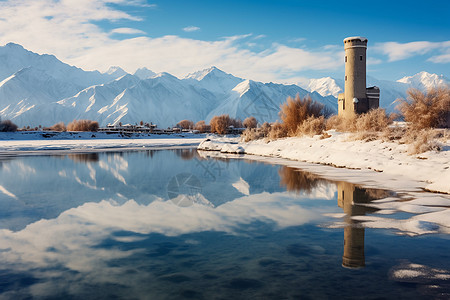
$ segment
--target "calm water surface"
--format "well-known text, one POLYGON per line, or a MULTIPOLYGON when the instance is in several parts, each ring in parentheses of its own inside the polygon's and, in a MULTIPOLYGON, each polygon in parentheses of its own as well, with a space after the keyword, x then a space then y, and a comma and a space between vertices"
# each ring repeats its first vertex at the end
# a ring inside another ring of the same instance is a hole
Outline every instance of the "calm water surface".
MULTIPOLYGON (((450 295, 450 236, 443 234, 409 236, 398 230, 365 228, 352 217, 377 215, 381 212, 369 204, 376 199, 397 196, 391 191, 369 190, 344 182, 332 182, 292 168, 236 159, 210 159, 192 149, 19 157, 0 160, 0 298, 11 299, 37 298, 56 299, 334 299, 342 298, 386 299, 448 299, 450 295)), ((395 212, 389 217, 395 219, 409 219, 413 214, 395 212)))

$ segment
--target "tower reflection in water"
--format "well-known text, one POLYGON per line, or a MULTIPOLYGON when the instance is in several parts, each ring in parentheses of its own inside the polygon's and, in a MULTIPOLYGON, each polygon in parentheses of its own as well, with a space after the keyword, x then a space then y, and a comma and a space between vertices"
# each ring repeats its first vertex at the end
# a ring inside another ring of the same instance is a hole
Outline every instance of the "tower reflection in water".
POLYGON ((344 248, 342 260, 342 266, 348 268, 361 268, 365 267, 365 254, 364 250, 365 232, 364 227, 360 226, 357 221, 352 219, 353 216, 362 216, 370 213, 374 213, 378 209, 363 205, 367 204, 374 200, 384 198, 390 195, 388 191, 376 189, 365 189, 351 183, 345 182, 337 182, 338 192, 338 206, 341 207, 346 215, 345 219, 346 225, 344 229, 344 248))
POLYGON ((361 216, 375 212, 379 209, 364 205, 374 200, 384 198, 392 193, 388 191, 379 189, 366 189, 348 182, 335 182, 324 179, 314 174, 289 167, 283 167, 279 169, 280 181, 280 185, 285 186, 288 191, 302 192, 311 193, 314 189, 323 184, 336 184, 338 191, 338 206, 343 209, 346 215, 345 219, 346 225, 344 229, 344 248, 342 262, 342 266, 346 268, 361 268, 365 267, 365 256, 364 249, 365 229, 360 225, 358 221, 352 219, 353 216, 361 216))

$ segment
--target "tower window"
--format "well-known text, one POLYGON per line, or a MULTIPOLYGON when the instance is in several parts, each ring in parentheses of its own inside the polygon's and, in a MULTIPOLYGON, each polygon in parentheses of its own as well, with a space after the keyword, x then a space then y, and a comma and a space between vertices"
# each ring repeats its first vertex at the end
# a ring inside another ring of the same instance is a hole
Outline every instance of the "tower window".
POLYGON ((360 56, 360 61, 364 60, 363 59, 363 56, 361 54, 360 56))
POLYGON ((347 81, 347 75, 345 75, 345 81, 347 81))
POLYGON ((347 62, 347 56, 345 56, 345 62, 347 62))

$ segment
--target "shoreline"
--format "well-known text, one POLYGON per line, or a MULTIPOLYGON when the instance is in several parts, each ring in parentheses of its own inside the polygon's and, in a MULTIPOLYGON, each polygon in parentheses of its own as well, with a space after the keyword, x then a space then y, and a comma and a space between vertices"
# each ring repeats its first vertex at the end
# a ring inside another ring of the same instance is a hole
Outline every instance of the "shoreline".
MULTIPOLYGON (((401 192, 427 192, 443 194, 450 194, 450 149, 438 152, 428 152, 417 155, 406 155, 405 145, 399 145, 392 142, 373 141, 369 142, 359 141, 349 141, 345 134, 331 132, 331 138, 323 139, 317 137, 288 138, 266 143, 261 140, 244 143, 239 142, 240 137, 223 137, 200 134, 168 135, 155 135, 137 138, 117 138, 107 139, 103 138, 51 139, 41 139, 38 134, 32 139, 1 139, 5 136, 0 135, 0 158, 34 155, 62 155, 74 153, 87 153, 152 150, 195 148, 211 152, 205 156, 217 157, 230 156, 230 153, 236 153, 241 155, 231 157, 248 159, 295 167, 315 173, 328 179, 346 181, 369 187, 381 187, 401 192), (390 157, 386 156, 384 152, 388 153, 390 157), (396 160, 395 166, 391 163, 396 160)), ((88 136, 93 133, 83 133, 88 136)))
POLYGON ((24 134, 20 133, 0 133, 0 156, 36 154, 63 153, 87 152, 100 151, 119 151, 143 149, 152 149, 172 147, 196 147, 205 138, 205 134, 184 134, 162 135, 146 135, 136 134, 126 138, 119 135, 112 136, 107 134, 102 133, 82 132, 74 134, 65 132, 56 135, 51 138, 46 138, 42 137, 42 132, 36 132, 24 134))
MULTIPOLYGON (((341 182, 346 182, 363 188, 387 190, 393 192, 392 196, 379 200, 374 201, 370 206, 376 207, 382 212, 378 215, 354 217, 368 228, 377 228, 398 230, 398 234, 415 235, 432 234, 450 234, 450 195, 443 193, 437 193, 425 191, 422 184, 408 178, 403 178, 384 172, 375 172, 369 169, 359 169, 339 168, 329 165, 307 162, 285 158, 280 155, 261 155, 225 153, 218 151, 204 151, 200 150, 202 144, 213 139, 218 139, 229 149, 243 149, 242 144, 237 143, 238 137, 226 138, 209 136, 208 139, 180 138, 163 139, 164 143, 155 139, 139 140, 144 143, 145 147, 118 147, 123 143, 131 140, 111 140, 116 144, 109 144, 108 148, 103 147, 99 141, 89 141, 97 147, 88 148, 75 148, 62 150, 49 149, 45 150, 7 151, 0 152, 0 161, 15 158, 48 155, 62 155, 116 152, 126 152, 130 151, 143 152, 155 150, 196 149, 199 156, 204 159, 240 159, 274 165, 281 168, 288 167, 311 173, 328 181, 333 182, 337 185, 341 182), (394 212, 412 213, 411 217, 399 220, 389 217, 394 212), (227 143, 223 143, 226 139, 227 143)), ((36 143, 50 141, 30 141, 36 143)), ((339 219, 340 215, 335 217, 339 219)))
POLYGON ((234 153, 259 156, 269 158, 277 158, 286 159, 294 163, 304 163, 315 164, 328 167, 332 170, 346 170, 353 171, 351 176, 362 177, 356 181, 363 182, 371 180, 383 182, 393 190, 415 190, 419 190, 442 194, 450 194, 450 144, 448 140, 442 151, 431 151, 411 156, 407 152, 408 145, 378 140, 370 141, 350 140, 348 134, 330 131, 330 137, 322 140, 320 136, 287 138, 269 142, 260 140, 244 143, 235 138, 225 138, 217 137, 204 140, 199 146, 198 150, 214 151, 224 153, 234 153))

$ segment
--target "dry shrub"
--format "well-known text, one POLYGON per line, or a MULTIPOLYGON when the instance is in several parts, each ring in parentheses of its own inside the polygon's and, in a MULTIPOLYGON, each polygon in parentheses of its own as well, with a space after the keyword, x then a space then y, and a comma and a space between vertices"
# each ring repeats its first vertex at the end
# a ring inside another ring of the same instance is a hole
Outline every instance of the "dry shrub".
POLYGON ((440 144, 438 140, 439 136, 439 133, 432 129, 423 129, 419 130, 415 128, 411 128, 406 130, 404 135, 401 141, 407 144, 409 144, 408 149, 408 154, 417 154, 433 150, 438 151, 441 149, 440 144))
POLYGON ((264 132, 259 128, 248 128, 242 133, 241 137, 241 141, 245 142, 249 142, 249 141, 261 139, 265 137, 264 132))
POLYGON ((378 108, 377 109, 373 109, 366 113, 360 114, 350 118, 348 117, 341 117, 336 115, 331 117, 327 119, 326 124, 326 130, 334 129, 345 132, 372 133, 385 131, 392 122, 396 115, 387 115, 384 109, 378 108))
POLYGON ((264 122, 262 126, 261 125, 260 129, 266 138, 269 134, 271 129, 271 124, 267 122, 264 122))
POLYGON ((407 129, 405 127, 395 126, 391 126, 389 127, 381 133, 380 137, 384 140, 387 141, 398 141, 404 138, 405 133, 407 129))
POLYGON ((285 125, 277 122, 276 122, 271 125, 271 128, 267 136, 269 140, 275 140, 280 138, 284 138, 288 136, 288 132, 285 125))
POLYGON ((266 122, 259 128, 254 128, 257 124, 256 119, 252 117, 248 118, 244 121, 244 125, 247 129, 243 132, 242 139, 244 141, 248 141, 258 139, 265 137, 271 140, 292 136, 305 135, 303 134, 312 135, 321 134, 326 127, 325 122, 324 114, 329 114, 329 110, 325 109, 323 104, 313 101, 308 95, 302 99, 297 93, 296 98, 288 97, 285 103, 280 106, 280 112, 279 114, 282 121, 281 123, 276 122, 272 124, 266 122))
POLYGON ((310 116, 305 120, 298 126, 296 134, 299 136, 303 135, 307 135, 312 136, 322 134, 322 132, 326 129, 325 122, 325 118, 322 116, 318 117, 310 116))
POLYGON ((295 136, 297 131, 298 126, 311 116, 318 117, 321 115, 324 107, 324 105, 313 100, 308 96, 302 99, 297 93, 295 99, 288 97, 286 102, 280 106, 281 110, 279 114, 283 125, 286 131, 289 136, 295 136))
POLYGON ((18 126, 11 121, 9 120, 3 120, 5 121, 0 121, 0 132, 13 132, 17 131, 18 126))
POLYGON ((333 129, 340 130, 337 128, 339 128, 342 121, 340 117, 338 115, 334 115, 326 119, 325 126, 326 124, 326 130, 330 130, 333 129))
POLYGON ((44 127, 44 130, 53 131, 63 132, 66 131, 66 127, 64 123, 65 122, 60 122, 58 123, 57 123, 49 127, 44 127))
POLYGON ((243 126, 246 128, 257 128, 258 123, 255 117, 252 116, 247 118, 243 121, 243 126))
POLYGON ((240 119, 235 119, 231 118, 231 126, 233 126, 235 128, 244 128, 243 123, 240 119))
POLYGON ((379 108, 373 109, 366 113, 357 116, 355 124, 356 128, 354 129, 357 131, 373 131, 380 132, 386 129, 392 121, 386 113, 384 109, 379 108))
POLYGON ((183 129, 190 129, 194 128, 194 123, 192 121, 188 120, 184 120, 180 121, 177 125, 177 127, 179 127, 183 129))
POLYGON ((327 130, 334 129, 338 131, 345 132, 355 132, 356 130, 356 116, 351 118, 347 117, 343 117, 336 115, 333 116, 327 119, 326 124, 326 128, 327 130))
POLYGON ((72 122, 67 125, 67 131, 97 131, 99 127, 99 125, 97 121, 87 120, 73 120, 72 122))
POLYGON ((400 103, 397 107, 403 115, 406 122, 408 122, 410 127, 415 129, 436 128, 448 128, 450 124, 450 87, 430 88, 426 94, 416 89, 409 89, 407 100, 403 99, 399 99, 395 100, 400 103))
POLYGON ((282 133, 283 129, 279 127, 282 125, 278 123, 271 124, 267 122, 265 122, 258 128, 248 128, 242 133, 241 138, 242 141, 246 142, 254 140, 263 139, 261 138, 276 139, 273 137, 284 135, 281 137, 285 137, 286 135, 282 133))

